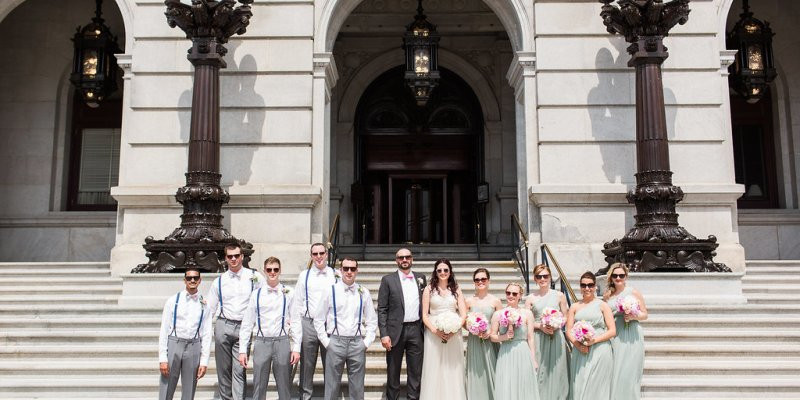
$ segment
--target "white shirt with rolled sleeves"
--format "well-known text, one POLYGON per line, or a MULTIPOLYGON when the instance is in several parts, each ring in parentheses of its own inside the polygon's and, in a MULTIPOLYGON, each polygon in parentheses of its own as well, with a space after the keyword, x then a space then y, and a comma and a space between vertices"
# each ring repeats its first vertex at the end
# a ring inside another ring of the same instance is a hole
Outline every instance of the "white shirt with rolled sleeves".
POLYGON ((320 301, 318 312, 314 317, 314 325, 321 343, 327 348, 330 341, 329 334, 334 334, 342 336, 356 336, 358 332, 359 310, 359 297, 362 302, 361 306, 362 312, 361 320, 362 324, 360 331, 364 338, 363 342, 366 349, 375 340, 377 326, 377 316, 369 290, 357 283, 350 286, 345 285, 341 280, 332 286, 336 292, 336 323, 334 323, 334 307, 331 287, 328 288, 327 293, 320 301))
POLYGON ((291 319, 291 311, 293 307, 294 289, 279 283, 274 289, 265 284, 261 289, 260 298, 257 289, 252 294, 240 328, 239 349, 247 349, 251 338, 251 333, 258 335, 258 324, 259 318, 261 323, 261 333, 266 337, 275 337, 288 334, 292 340, 291 351, 300 353, 302 334, 302 328, 300 324, 294 324, 291 319), (284 315, 284 295, 286 301, 285 317, 284 315), (281 327, 282 317, 283 316, 283 334, 281 327), (255 306, 258 300, 259 307, 255 306), (259 316, 255 315, 260 312, 259 316))
POLYGON ((252 294, 266 282, 266 278, 260 273, 251 269, 242 267, 236 274, 230 270, 223 273, 214 280, 207 294, 207 298, 209 310, 213 315, 218 315, 230 320, 240 321, 242 320, 252 294), (222 297, 222 308, 220 309, 219 305, 220 301, 219 296, 220 281, 221 279, 222 297))
POLYGON ((407 278, 406 274, 399 270, 397 271, 400 278, 401 286, 403 292, 404 304, 404 318, 403 322, 414 322, 420 320, 419 308, 420 310, 420 299, 418 282, 411 271, 411 278, 407 278))
POLYGON ((300 324, 301 318, 305 316, 314 318, 318 310, 320 299, 326 291, 330 291, 330 286, 337 281, 336 274, 333 268, 326 267, 321 270, 315 266, 312 266, 300 272, 295 288, 295 298, 293 314, 293 320, 300 324), (308 283, 308 299, 306 299, 306 280, 308 283))
POLYGON ((191 339, 199 336, 201 343, 201 353, 200 366, 207 366, 210 355, 212 316, 207 307, 203 315, 203 319, 198 331, 198 323, 200 323, 201 309, 208 306, 201 303, 206 300, 198 293, 191 295, 185 290, 168 298, 163 308, 161 328, 159 336, 159 362, 164 363, 168 362, 167 348, 168 338, 171 334, 182 339, 191 339), (175 310, 175 304, 176 296, 181 296, 178 302, 177 312, 175 314, 175 325, 173 328, 173 314, 175 310))

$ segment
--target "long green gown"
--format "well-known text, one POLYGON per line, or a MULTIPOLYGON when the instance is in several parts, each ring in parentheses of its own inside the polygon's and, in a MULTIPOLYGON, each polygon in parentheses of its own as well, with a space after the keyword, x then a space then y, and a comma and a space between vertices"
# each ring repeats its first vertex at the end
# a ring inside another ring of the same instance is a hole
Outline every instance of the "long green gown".
MULTIPOLYGON (((467 339, 466 362, 466 382, 467 396, 469 400, 494 400, 495 369, 499 344, 491 342, 489 339, 481 339, 480 337, 470 334, 467 339)), ((470 307, 470 312, 478 312, 484 314, 489 322, 491 318, 495 310, 493 306, 489 305, 478 305, 470 307)))
MULTIPOLYGON (((540 400, 536 373, 527 340, 527 327, 524 323, 521 327, 514 327, 514 337, 501 343, 498 354, 495 378, 495 399, 502 400, 540 400)), ((501 326, 499 332, 502 336, 507 332, 507 328, 501 326)))
POLYGON ((641 326, 638 321, 630 321, 626 326, 623 313, 616 312, 614 304, 618 298, 631 295, 634 289, 628 286, 621 293, 608 299, 608 303, 615 312, 615 322, 617 334, 611 341, 614 357, 614 363, 611 390, 611 398, 615 400, 639 400, 641 396, 641 382, 644 364, 644 339, 641 326))
MULTIPOLYGON (((618 400, 610 397, 611 382, 613 369, 613 359, 611 343, 607 341, 591 345, 587 355, 574 348, 571 354, 570 366, 571 378, 571 400, 618 400)), ((582 320, 589 323, 594 327, 596 336, 602 335, 607 329, 600 306, 603 300, 595 299, 575 314, 575 323, 582 320)))
MULTIPOLYGON (((568 354, 565 337, 561 330, 556 330, 552 336, 540 331, 536 331, 536 355, 539 367, 538 376, 540 399, 557 400, 566 400, 569 395, 569 379, 568 354)), ((541 297, 534 302, 532 311, 537 322, 539 322, 545 308, 560 310, 559 301, 559 292, 555 290, 549 290, 547 294, 541 297)))

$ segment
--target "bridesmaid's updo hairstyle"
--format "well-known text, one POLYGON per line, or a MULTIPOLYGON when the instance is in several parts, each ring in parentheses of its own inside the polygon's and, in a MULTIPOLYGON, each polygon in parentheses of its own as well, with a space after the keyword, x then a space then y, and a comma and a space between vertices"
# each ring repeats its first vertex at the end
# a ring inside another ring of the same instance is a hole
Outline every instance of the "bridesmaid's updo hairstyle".
POLYGON ((516 286, 519 289, 520 293, 520 299, 524 291, 523 290, 521 284, 517 282, 512 282, 508 284, 507 285, 505 289, 505 290, 509 290, 507 289, 512 286, 516 286))
POLYGON ((596 277, 593 272, 587 271, 581 275, 579 282, 584 279, 589 279, 594 283, 596 284, 596 277))
POLYGON ((473 273, 473 278, 474 280, 477 275, 477 274, 482 272, 483 273, 485 274, 487 279, 491 279, 490 276, 489 270, 483 267, 478 267, 473 273))
POLYGON ((541 273, 541 271, 546 270, 547 270, 548 273, 551 274, 551 280, 552 278, 552 273, 550 269, 547 265, 543 264, 539 264, 535 266, 534 271, 533 271, 535 275, 541 273))
POLYGON ((432 276, 430 282, 431 288, 440 294, 438 285, 439 283, 439 278, 436 270, 441 264, 445 264, 448 268, 450 272, 447 284, 448 289, 450 290, 454 297, 458 297, 457 296, 458 285, 455 280, 455 275, 453 269, 449 260, 445 258, 442 258, 435 261, 432 276))
POLYGON ((629 270, 624 263, 613 263, 610 267, 607 273, 607 289, 605 294, 604 292, 604 298, 608 298, 614 295, 616 291, 615 286, 613 282, 612 275, 616 269, 623 269, 624 273, 628 276, 629 270))

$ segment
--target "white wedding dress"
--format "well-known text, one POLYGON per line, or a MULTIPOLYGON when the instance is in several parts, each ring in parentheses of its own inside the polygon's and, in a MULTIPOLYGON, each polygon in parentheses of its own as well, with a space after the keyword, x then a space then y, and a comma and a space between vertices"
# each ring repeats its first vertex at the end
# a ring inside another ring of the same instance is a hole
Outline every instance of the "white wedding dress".
MULTIPOLYGON (((465 366, 463 337, 459 330, 447 343, 442 343, 441 339, 426 328, 424 335, 424 354, 421 378, 421 385, 420 400, 466 399, 465 388, 465 366)), ((457 315, 457 302, 454 296, 448 292, 441 296, 434 290, 431 295, 429 315, 433 317, 444 313, 453 313, 457 315)))

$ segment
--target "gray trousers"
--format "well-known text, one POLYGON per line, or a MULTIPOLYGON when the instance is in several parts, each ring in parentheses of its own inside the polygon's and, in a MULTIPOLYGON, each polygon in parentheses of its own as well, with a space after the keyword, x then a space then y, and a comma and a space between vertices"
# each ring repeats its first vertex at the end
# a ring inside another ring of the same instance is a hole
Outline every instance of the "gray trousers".
POLYGON ((347 367, 349 398, 353 400, 364 400, 365 369, 366 359, 366 349, 362 336, 345 336, 331 335, 325 359, 326 367, 324 375, 325 384, 324 395, 324 400, 333 400, 339 397, 341 380, 345 363, 347 367))
POLYGON ((158 400, 172 400, 176 389, 179 377, 181 378, 182 393, 181 400, 190 400, 194 399, 197 380, 197 372, 199 367, 201 354, 201 343, 199 338, 191 339, 182 339, 171 335, 168 339, 167 349, 169 372, 169 377, 160 374, 159 391, 158 400))
POLYGON ((313 393, 313 379, 316 367, 317 357, 320 352, 323 360, 323 373, 325 370, 325 364, 326 350, 321 344, 317 337, 317 333, 311 318, 302 317, 302 337, 300 367, 299 388, 299 396, 301 400, 310 400, 313 393))
POLYGON ((256 336, 254 339, 253 356, 254 374, 253 372, 254 386, 253 400, 265 400, 269 381, 269 376, 271 367, 274 376, 279 400, 289 400, 291 396, 291 383, 290 345, 288 335, 274 337, 266 337, 256 336))
MULTIPOLYGON (((241 322, 222 318, 218 318, 214 328, 215 350, 215 357, 219 390, 222 400, 245 400, 246 372, 238 360, 240 350, 239 347, 239 333, 241 322)), ((245 352, 249 355, 249 349, 245 352)))

